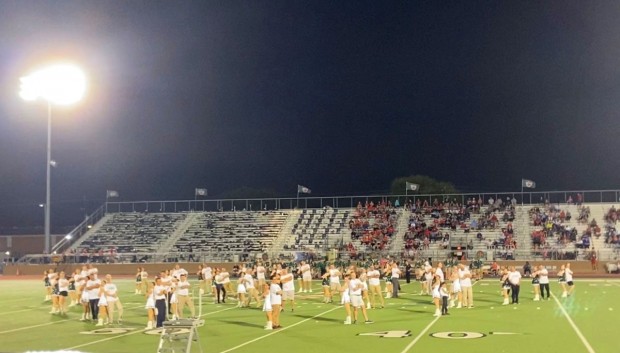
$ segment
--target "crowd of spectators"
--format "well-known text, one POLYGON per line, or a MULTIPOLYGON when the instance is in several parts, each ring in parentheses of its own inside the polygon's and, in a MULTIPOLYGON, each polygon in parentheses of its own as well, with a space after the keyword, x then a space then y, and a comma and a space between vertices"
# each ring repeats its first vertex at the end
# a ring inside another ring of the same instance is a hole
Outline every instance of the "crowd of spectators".
POLYGON ((367 202, 363 205, 359 202, 353 213, 352 218, 349 222, 349 227, 351 231, 351 240, 358 240, 365 249, 357 249, 352 242, 346 245, 347 249, 351 258, 355 258, 359 250, 368 250, 372 251, 377 250, 384 250, 395 232, 395 228, 397 223, 397 214, 395 209, 390 202, 385 200, 379 203, 367 202))
POLYGON ((612 206, 605 215, 605 223, 606 221, 605 230, 605 246, 612 247, 620 247, 620 235, 617 230, 615 226, 617 222, 620 211, 615 208, 615 206, 612 206))
POLYGON ((577 222, 581 224, 585 224, 588 226, 581 235, 576 228, 566 223, 573 219, 570 211, 561 209, 558 205, 548 204, 543 207, 533 207, 529 212, 530 219, 535 227, 540 227, 531 233, 532 238, 533 250, 538 251, 542 251, 555 250, 564 248, 570 244, 574 244, 578 248, 589 249, 592 242, 592 237, 599 237, 601 234, 601 230, 595 219, 589 220, 590 216, 590 211, 589 207, 579 206, 578 213, 577 222))

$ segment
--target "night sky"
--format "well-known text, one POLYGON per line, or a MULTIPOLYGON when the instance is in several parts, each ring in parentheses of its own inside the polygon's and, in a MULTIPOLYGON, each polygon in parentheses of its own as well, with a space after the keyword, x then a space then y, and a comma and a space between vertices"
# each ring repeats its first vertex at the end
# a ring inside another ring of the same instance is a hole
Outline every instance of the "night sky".
MULTIPOLYGON (((87 98, 76 106, 53 108, 53 159, 59 163, 53 171, 53 203, 70 215, 103 202, 106 189, 118 190, 122 200, 193 199, 194 187, 207 187, 212 197, 244 186, 294 196, 297 183, 311 188, 314 195, 343 195, 387 192, 394 177, 422 174, 453 183, 461 192, 519 191, 522 176, 536 181, 539 190, 618 189, 620 120, 620 1, 161 1, 1 1, 0 10, 0 226, 42 224, 42 212, 37 206, 45 198, 46 104, 24 102, 18 97, 19 77, 54 59, 67 59, 80 65, 90 77, 87 98)), ((59 209, 53 209, 54 225, 64 222, 59 209)))

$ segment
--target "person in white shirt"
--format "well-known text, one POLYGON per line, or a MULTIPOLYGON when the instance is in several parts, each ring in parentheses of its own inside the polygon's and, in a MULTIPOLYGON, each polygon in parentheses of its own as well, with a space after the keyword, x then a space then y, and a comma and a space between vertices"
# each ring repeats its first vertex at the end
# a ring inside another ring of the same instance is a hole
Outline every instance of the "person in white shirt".
POLYGON ((568 285, 568 290, 567 295, 569 296, 573 293, 575 286, 574 287, 573 276, 573 272, 570 267, 571 267, 570 263, 567 263, 565 269, 564 274, 566 282, 567 287, 568 285))
POLYGON ((231 280, 230 279, 230 275, 226 268, 222 268, 220 274, 222 277, 222 284, 225 289, 227 293, 231 294, 234 292, 232 288, 231 280))
POLYGON ((155 280, 155 285, 152 292, 153 298, 155 302, 156 322, 156 327, 158 328, 163 327, 163 323, 166 319, 166 302, 167 298, 166 287, 162 284, 162 280, 159 276, 155 280))
POLYGON ((445 282, 445 278, 443 270, 443 263, 441 262, 440 261, 437 265, 435 272, 435 276, 438 276, 440 279, 440 283, 444 283, 445 282))
POLYGON ((375 295, 380 299, 381 307, 382 308, 385 306, 383 297, 381 293, 380 276, 380 272, 376 269, 375 265, 370 265, 370 269, 367 273, 368 280, 369 286, 369 297, 372 308, 376 308, 376 300, 375 295))
POLYGON ((373 323, 368 317, 366 308, 363 301, 362 297, 363 283, 358 279, 355 271, 351 271, 349 274, 350 279, 348 283, 348 288, 351 304, 353 308, 352 317, 353 315, 353 324, 355 324, 357 320, 358 316, 358 309, 361 308, 366 324, 370 324, 373 323))
POLYGON ((277 272, 271 281, 269 293, 270 293, 270 300, 272 308, 272 328, 276 329, 281 328, 280 321, 280 314, 282 302, 282 290, 280 286, 280 276, 277 272))
POLYGON ((97 278, 97 274, 98 273, 94 272, 88 275, 88 280, 87 280, 85 289, 87 293, 89 302, 90 310, 92 316, 92 320, 97 322, 98 318, 99 309, 100 291, 101 281, 97 278))
POLYGON ((220 269, 216 269, 215 272, 214 281, 216 289, 216 297, 214 301, 214 304, 216 301, 219 305, 220 302, 225 303, 226 295, 226 290, 223 284, 224 277, 222 276, 221 271, 220 269))
POLYGON ((510 283, 508 279, 509 272, 507 268, 502 267, 500 271, 500 282, 502 290, 503 301, 502 305, 508 305, 509 303, 509 293, 511 289, 511 287, 510 283))
POLYGON ((510 271, 508 275, 508 280, 511 286, 511 303, 514 304, 519 304, 519 296, 520 288, 521 274, 514 266, 510 266, 510 271))
POLYGON ((104 290, 107 302, 108 302, 108 313, 110 322, 114 322, 114 316, 116 311, 118 310, 118 321, 119 325, 122 322, 123 308, 122 304, 118 295, 118 289, 116 285, 112 281, 112 276, 109 274, 107 274, 105 280, 106 278, 106 283, 104 286, 104 290))
POLYGON ((455 307, 455 299, 458 303, 458 308, 462 308, 462 293, 459 276, 458 267, 454 265, 450 274, 451 286, 450 292, 451 294, 450 304, 450 308, 455 307))
POLYGON ((398 298, 398 295, 400 287, 399 280, 401 273, 401 271, 397 262, 392 263, 391 271, 392 293, 392 298, 398 298))
POLYGON ((239 273, 240 276, 237 282, 237 292, 238 300, 237 307, 245 307, 246 305, 246 295, 247 293, 246 288, 244 283, 245 269, 243 267, 239 273))
POLYGON ((301 262, 300 270, 302 278, 302 282, 303 292, 305 293, 312 292, 311 283, 312 283, 312 279, 311 268, 309 264, 304 261, 301 262))
POLYGON ((431 286, 431 293, 434 305, 435 305, 435 312, 434 316, 441 316, 441 298, 440 287, 442 282, 440 276, 437 275, 437 269, 433 268, 431 271, 433 274, 433 278, 431 286))
POLYGON ((330 295, 331 293, 330 301, 333 301, 333 297, 334 293, 341 293, 340 277, 341 275, 340 271, 332 264, 331 264, 328 271, 329 275, 330 287, 330 295))
POLYGON ((551 299, 550 298, 549 282, 548 271, 545 266, 541 265, 540 265, 538 270, 539 278, 539 282, 541 295, 541 299, 544 300, 545 298, 545 290, 547 294, 547 300, 551 299))
POLYGON ((532 284, 534 292, 534 296, 533 301, 540 301, 540 274, 538 270, 538 266, 533 266, 532 270, 531 268, 532 284))
POLYGON ((259 261, 256 267, 256 273, 257 283, 258 283, 257 287, 259 290, 261 295, 263 295, 263 289, 267 288, 270 286, 265 286, 266 282, 266 275, 265 277, 266 270, 264 266, 259 261))
POLYGON ((463 264, 459 264, 458 275, 459 273, 459 280, 461 288, 462 294, 463 305, 468 307, 470 309, 474 307, 473 293, 472 286, 471 277, 471 273, 467 267, 463 264))
POLYGON ((60 315, 65 315, 67 310, 66 305, 66 297, 68 296, 69 288, 70 283, 66 276, 64 271, 60 271, 58 278, 58 307, 60 315))
POLYGON ((77 305, 79 301, 79 295, 78 291, 77 282, 80 280, 79 275, 80 270, 76 268, 73 274, 69 276, 68 281, 69 279, 69 284, 68 293, 71 301, 70 302, 69 307, 71 307, 77 305))
POLYGON ((191 316, 193 319, 195 316, 195 310, 193 300, 189 293, 190 284, 187 280, 187 274, 181 272, 179 281, 177 284, 177 291, 176 293, 178 302, 178 306, 177 310, 178 312, 179 318, 183 318, 183 310, 185 306, 189 307, 191 316))
POLYGON ((295 300, 294 275, 288 271, 288 268, 283 268, 282 273, 280 277, 280 283, 281 281, 283 295, 282 296, 282 308, 284 311, 285 307, 286 301, 291 300, 291 311, 294 311, 295 305, 295 300))
POLYGON ((153 293, 154 287, 150 286, 147 286, 148 290, 145 292, 146 298, 146 303, 145 308, 147 311, 147 316, 148 320, 146 329, 148 330, 153 329, 156 325, 155 316, 156 318, 156 310, 155 301, 153 293))
POLYGON ((440 291, 442 302, 442 315, 449 315, 448 310, 448 300, 450 295, 448 290, 447 287, 446 283, 441 283, 440 287, 440 291))
POLYGON ((148 290, 151 289, 153 281, 149 283, 148 278, 148 272, 144 269, 146 268, 142 268, 141 274, 142 284, 142 288, 140 289, 140 293, 145 293, 145 296, 147 295, 146 293, 151 292, 153 292, 148 290))
POLYGON ((105 324, 110 324, 111 322, 108 315, 108 304, 104 289, 106 284, 106 280, 102 280, 100 284, 99 291, 98 290, 99 299, 97 304, 99 312, 98 313, 98 318, 96 326, 102 326, 105 324))
POLYGON ((253 297, 254 298, 257 304, 256 305, 257 308, 261 306, 261 300, 260 302, 258 291, 255 286, 255 282, 251 272, 252 270, 248 269, 248 272, 243 276, 243 280, 245 288, 248 294, 247 299, 246 306, 250 306, 249 305, 251 301, 253 297))
POLYGON ((183 274, 188 275, 188 273, 185 269, 181 268, 179 264, 176 264, 174 269, 172 271, 172 277, 177 278, 175 279, 180 279, 180 276, 183 274))
POLYGON ((139 267, 137 269, 135 285, 135 289, 134 294, 142 294, 142 269, 143 268, 139 267))
POLYGON ((271 286, 265 283, 263 285, 265 288, 262 289, 261 292, 263 296, 263 312, 265 312, 267 320, 267 322, 264 328, 266 330, 272 330, 273 328, 273 311, 271 303, 270 287, 271 286))
POLYGON ((209 265, 205 264, 201 270, 203 279, 203 283, 202 290, 201 294, 213 294, 213 286, 212 288, 213 276, 212 269, 209 265))

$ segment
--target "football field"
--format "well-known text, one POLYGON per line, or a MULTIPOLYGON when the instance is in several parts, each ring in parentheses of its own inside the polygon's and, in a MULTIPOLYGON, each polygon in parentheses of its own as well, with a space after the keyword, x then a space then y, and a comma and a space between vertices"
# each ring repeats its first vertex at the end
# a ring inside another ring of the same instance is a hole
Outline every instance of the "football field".
MULTIPOLYGON (((433 317, 434 309, 430 297, 419 295, 419 283, 402 284, 403 295, 396 299, 386 299, 386 308, 368 310, 373 324, 364 324, 361 314, 357 324, 344 326, 345 309, 337 304, 323 304, 320 283, 314 282, 314 293, 298 294, 294 312, 287 306, 281 317, 282 328, 271 331, 264 330, 265 314, 258 308, 236 308, 236 301, 228 300, 226 304, 213 304, 213 297, 203 296, 201 317, 206 324, 198 329, 199 340, 193 344, 193 352, 218 353, 259 353, 286 351, 298 353, 361 352, 394 353, 421 352, 445 353, 458 351, 482 353, 561 352, 615 353, 619 351, 618 329, 620 321, 620 280, 588 280, 576 278, 576 290, 570 298, 560 298, 560 286, 552 282, 552 300, 534 302, 531 284, 525 279, 521 292, 521 304, 502 306, 499 281, 487 278, 474 284, 475 308, 450 309, 450 316, 433 317)), ((71 350, 102 353, 123 352, 157 352, 159 338, 157 330, 146 331, 145 296, 133 294, 133 282, 129 280, 116 280, 125 310, 123 323, 97 327, 92 323, 79 321, 82 307, 72 307, 66 316, 48 314, 52 305, 44 301, 44 288, 41 280, 0 280, 0 352, 13 352, 71 350)))

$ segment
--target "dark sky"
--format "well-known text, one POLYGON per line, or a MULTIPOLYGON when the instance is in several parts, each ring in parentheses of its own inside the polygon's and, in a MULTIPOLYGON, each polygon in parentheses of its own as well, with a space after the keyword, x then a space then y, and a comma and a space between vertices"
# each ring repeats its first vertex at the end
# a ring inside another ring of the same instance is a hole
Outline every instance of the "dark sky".
POLYGON ((53 157, 60 166, 53 170, 53 205, 101 204, 107 188, 120 191, 123 200, 192 199, 194 187, 207 187, 213 197, 242 186, 271 189, 294 196, 297 183, 310 187, 314 195, 359 194, 387 191, 394 177, 421 173, 453 183, 462 191, 518 191, 522 176, 536 181, 540 190, 618 188, 620 119, 620 2, 616 1, 153 1, 2 1, 0 10, 0 225, 20 224, 43 221, 37 206, 45 197, 46 104, 23 102, 18 96, 19 77, 38 65, 57 59, 68 59, 81 65, 89 75, 87 99, 73 107, 53 109, 53 157))

